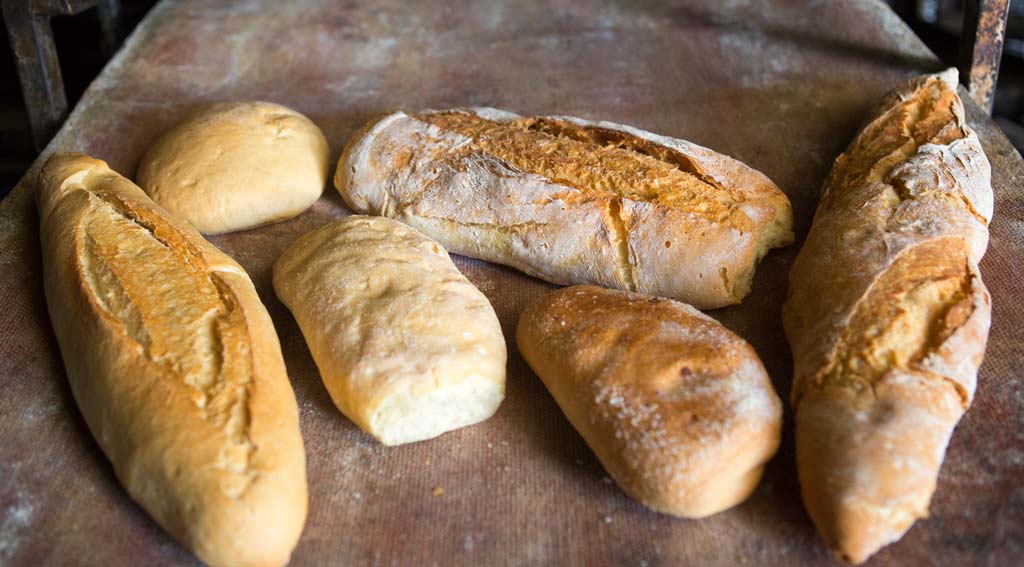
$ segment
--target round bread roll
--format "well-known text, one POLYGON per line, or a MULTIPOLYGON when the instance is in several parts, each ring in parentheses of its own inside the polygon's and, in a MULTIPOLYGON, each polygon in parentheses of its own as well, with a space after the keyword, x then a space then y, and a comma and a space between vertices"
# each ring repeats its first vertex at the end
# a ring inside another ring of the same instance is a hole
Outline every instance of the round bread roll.
POLYGON ((264 102, 235 102, 210 105, 188 115, 184 120, 161 137, 145 154, 138 169, 138 183, 155 201, 205 234, 217 234, 251 228, 297 216, 317 200, 325 187, 328 171, 329 147, 321 130, 307 118, 285 106, 264 102))

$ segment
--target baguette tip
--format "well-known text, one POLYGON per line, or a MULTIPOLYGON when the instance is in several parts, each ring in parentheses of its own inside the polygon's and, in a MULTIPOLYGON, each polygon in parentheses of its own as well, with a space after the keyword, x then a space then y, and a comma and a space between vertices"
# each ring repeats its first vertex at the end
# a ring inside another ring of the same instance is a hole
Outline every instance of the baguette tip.
POLYGON ((935 75, 946 84, 950 89, 956 90, 959 82, 959 70, 955 67, 950 67, 945 70, 935 75))

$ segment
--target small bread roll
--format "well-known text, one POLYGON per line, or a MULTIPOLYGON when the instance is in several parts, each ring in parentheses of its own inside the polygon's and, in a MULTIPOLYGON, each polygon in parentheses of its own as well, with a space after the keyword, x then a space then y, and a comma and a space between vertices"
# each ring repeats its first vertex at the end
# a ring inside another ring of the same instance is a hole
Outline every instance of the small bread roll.
POLYGON ((446 432, 487 419, 496 411, 504 396, 506 349, 498 319, 486 297, 459 272, 442 246, 401 223, 381 217, 351 216, 300 237, 278 260, 274 269, 274 289, 297 319, 329 393, 340 411, 387 446, 430 439, 446 432))
POLYGON ((283 106, 265 102, 236 102, 211 105, 189 115, 151 146, 140 163, 137 175, 138 183, 155 201, 205 234, 217 234, 246 229, 295 217, 313 204, 322 193, 327 180, 329 153, 327 141, 319 128, 303 115, 283 106))
POLYGON ((530 306, 520 317, 516 343, 527 362, 545 384, 558 404, 612 477, 626 493, 657 512, 698 519, 741 503, 757 486, 765 464, 778 449, 781 425, 781 404, 755 351, 744 341, 711 318, 680 302, 589 286, 574 286, 551 293, 530 306))

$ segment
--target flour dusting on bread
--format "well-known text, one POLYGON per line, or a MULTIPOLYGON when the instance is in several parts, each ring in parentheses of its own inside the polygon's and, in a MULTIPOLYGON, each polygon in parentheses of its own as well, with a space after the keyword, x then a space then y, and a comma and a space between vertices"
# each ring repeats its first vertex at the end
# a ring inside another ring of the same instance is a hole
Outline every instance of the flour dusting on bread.
POLYGON ((457 253, 509 265, 546 280, 559 284, 586 283, 680 299, 704 309, 738 303, 749 291, 756 263, 771 249, 791 242, 792 211, 787 197, 763 175, 737 161, 696 145, 605 122, 595 123, 567 117, 524 117, 493 109, 472 108, 407 114, 399 111, 370 123, 352 138, 339 161, 335 184, 348 205, 360 213, 388 216, 413 226, 457 253))
POLYGON ((749 345, 706 315, 680 302, 588 286, 576 286, 554 292, 533 303, 521 316, 517 332, 517 344, 526 359, 611 475, 628 494, 656 510, 679 516, 702 517, 742 502, 756 485, 764 464, 777 448, 782 408, 760 361, 749 345))

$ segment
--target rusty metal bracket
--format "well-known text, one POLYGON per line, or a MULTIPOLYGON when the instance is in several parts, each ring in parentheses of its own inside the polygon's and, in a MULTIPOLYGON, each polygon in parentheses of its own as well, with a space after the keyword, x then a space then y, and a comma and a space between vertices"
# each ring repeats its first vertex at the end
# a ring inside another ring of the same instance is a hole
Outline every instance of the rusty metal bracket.
POLYGON ((37 150, 41 150, 59 128, 68 115, 68 105, 50 22, 52 16, 77 14, 102 2, 102 0, 3 0, 0 5, 17 68, 23 96, 29 116, 33 139, 37 150))
POLYGON ((972 98, 987 112, 991 115, 1004 41, 1010 0, 964 0, 964 17, 960 51, 960 64, 961 80, 965 83, 972 98))

